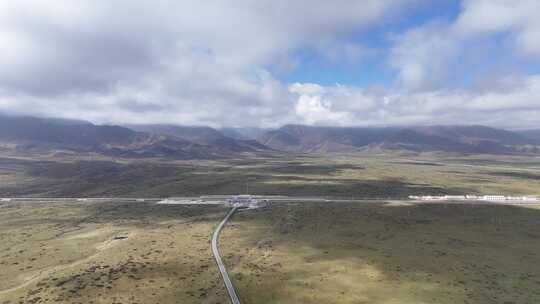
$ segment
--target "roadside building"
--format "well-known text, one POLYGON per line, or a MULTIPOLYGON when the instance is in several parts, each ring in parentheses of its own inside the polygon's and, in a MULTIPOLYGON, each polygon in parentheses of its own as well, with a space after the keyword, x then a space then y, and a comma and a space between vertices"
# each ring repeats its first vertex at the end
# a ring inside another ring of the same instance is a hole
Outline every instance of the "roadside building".
POLYGON ((268 205, 269 201, 265 199, 259 199, 250 195, 236 195, 227 201, 235 207, 248 208, 255 208, 264 207, 268 205))
POLYGON ((466 198, 465 196, 461 195, 445 195, 444 198, 446 200, 465 200, 466 198))
POLYGON ((505 201, 506 199, 506 197, 501 195, 485 195, 480 198, 481 200, 490 201, 505 201))

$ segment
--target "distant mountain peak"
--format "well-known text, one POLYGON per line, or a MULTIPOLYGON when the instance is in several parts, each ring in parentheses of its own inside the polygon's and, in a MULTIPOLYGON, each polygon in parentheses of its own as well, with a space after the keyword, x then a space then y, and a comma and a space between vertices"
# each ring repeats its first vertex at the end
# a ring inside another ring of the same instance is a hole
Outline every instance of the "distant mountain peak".
POLYGON ((399 127, 346 127, 310 126, 290 124, 276 130, 265 133, 259 140, 264 144, 277 150, 305 152, 347 152, 364 149, 368 146, 372 147, 377 145, 419 151, 446 151, 468 153, 513 153, 518 151, 513 146, 533 144, 533 140, 515 132, 479 125, 443 125, 399 127))
POLYGON ((269 149, 258 143, 236 140, 226 137, 218 131, 209 127, 191 127, 156 125, 149 127, 153 132, 143 132, 120 126, 95 125, 87 122, 68 121, 53 119, 29 117, 5 116, 0 116, 0 141, 16 145, 18 149, 22 149, 26 151, 61 150, 70 150, 78 152, 94 152, 127 157, 156 157, 195 158, 209 158, 224 157, 243 152, 256 152, 269 149))
POLYGON ((368 149, 402 149, 419 152, 426 151, 443 151, 463 153, 489 153, 493 154, 532 153, 540 153, 540 130, 520 131, 511 131, 479 125, 449 125, 390 127, 342 127, 289 124, 277 129, 270 130, 254 128, 226 128, 219 130, 205 126, 186 126, 161 124, 120 126, 98 125, 83 121, 0 115, 0 141, 12 144, 17 144, 20 149, 58 149, 78 151, 91 151, 122 156, 168 156, 182 158, 212 158, 233 155, 239 153, 252 153, 271 150, 314 153, 345 152, 364 151, 368 149))

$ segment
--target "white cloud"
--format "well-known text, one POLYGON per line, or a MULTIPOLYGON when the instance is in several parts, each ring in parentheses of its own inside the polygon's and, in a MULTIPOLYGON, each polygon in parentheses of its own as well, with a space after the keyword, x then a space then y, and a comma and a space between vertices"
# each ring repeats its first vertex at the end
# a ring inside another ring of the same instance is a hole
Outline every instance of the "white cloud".
POLYGON ((242 0, 233 2, 221 0, 199 1, 192 0, 178 1, 169 0, 143 1, 120 0, 116 1, 7 0, 0 3, 0 111, 90 119, 97 122, 153 122, 220 125, 274 125, 291 120, 290 96, 286 87, 267 71, 290 71, 295 65, 294 50, 308 48, 327 57, 348 57, 355 61, 364 50, 360 45, 347 42, 343 37, 350 33, 364 30, 388 16, 401 11, 418 0, 350 0, 328 1, 242 0))
POLYGON ((314 124, 325 123, 335 125, 342 125, 350 121, 351 114, 346 112, 339 112, 332 109, 333 106, 331 101, 322 99, 318 96, 301 95, 298 99, 295 109, 296 114, 301 118, 303 123, 314 124))
POLYGON ((432 88, 446 80, 448 70, 448 66, 459 52, 459 43, 448 31, 447 24, 433 23, 414 29, 408 31, 393 40, 395 43, 391 51, 389 64, 393 67, 399 70, 399 79, 400 83, 405 89, 414 91, 432 88))
POLYGON ((511 1, 507 0, 463 0, 461 11, 455 20, 450 21, 432 20, 425 24, 408 30, 394 37, 393 44, 388 61, 390 66, 397 70, 400 83, 404 89, 416 91, 447 87, 461 83, 459 79, 476 78, 478 72, 483 78, 491 66, 514 60, 528 60, 534 62, 540 61, 540 20, 539 16, 540 8, 540 1, 534 0, 511 1))
POLYGON ((537 77, 519 74, 513 78, 495 77, 467 89, 455 84, 456 79, 474 74, 475 68, 486 63, 484 57, 501 51, 503 57, 507 51, 492 45, 490 37, 503 33, 517 53, 532 60, 540 59, 538 1, 465 1, 460 16, 454 21, 432 21, 418 28, 408 29, 393 37, 388 62, 397 71, 401 86, 396 88, 372 89, 337 85, 333 86, 305 83, 286 84, 278 80, 276 75, 287 74, 300 64, 295 52, 308 49, 331 62, 357 62, 365 57, 382 54, 362 44, 361 33, 385 23, 391 17, 412 7, 422 0, 345 0, 331 1, 239 0, 179 1, 167 0, 145 1, 118 0, 114 1, 4 0, 0 5, 0 111, 91 120, 95 122, 164 123, 246 126, 276 126, 286 123, 357 125, 451 123, 482 123, 506 126, 538 126, 534 115, 539 113, 539 82, 537 77))
POLYGON ((540 114, 540 74, 522 79, 520 84, 513 89, 499 92, 495 91, 477 92, 470 90, 446 89, 430 90, 421 92, 401 93, 386 91, 376 93, 355 88, 341 86, 323 87, 310 84, 293 84, 290 89, 297 97, 295 105, 296 113, 302 121, 309 124, 363 126, 386 125, 472 124, 482 124, 512 128, 521 127, 538 127, 538 118, 540 114), (317 86, 317 90, 312 89, 317 86))
POLYGON ((461 34, 466 35, 491 34, 508 32, 513 36, 518 50, 524 54, 538 58, 540 58, 540 21, 538 17, 538 12, 540 12, 540 2, 535 0, 523 0, 519 1, 501 0, 469 0, 464 2, 463 7, 463 11, 454 25, 454 29, 461 34))
POLYGON ((351 125, 361 124, 363 122, 357 120, 357 118, 366 116, 363 114, 371 114, 376 111, 377 101, 381 96, 377 96, 377 92, 372 92, 353 87, 339 85, 326 87, 310 83, 295 83, 289 86, 289 92, 296 97, 295 108, 295 112, 300 122, 310 124, 351 125))
MULTIPOLYGON (((315 84, 305 83, 307 84, 296 83, 289 86, 289 92, 297 97, 295 104, 295 112, 300 122, 310 124, 324 124, 343 125, 350 124, 353 113, 347 112, 342 109, 338 109, 339 105, 336 105, 336 102, 341 103, 346 102, 350 94, 349 90, 342 91, 339 95, 340 87, 325 87, 315 84)), ((356 100, 352 102, 356 104, 356 100)))

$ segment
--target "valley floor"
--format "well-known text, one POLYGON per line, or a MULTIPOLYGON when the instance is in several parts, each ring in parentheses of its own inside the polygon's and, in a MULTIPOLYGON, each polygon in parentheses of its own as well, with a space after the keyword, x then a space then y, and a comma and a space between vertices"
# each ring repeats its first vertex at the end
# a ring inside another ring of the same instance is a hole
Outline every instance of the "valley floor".
POLYGON ((246 211, 235 215, 222 236, 222 251, 243 304, 298 303, 447 304, 464 303, 473 304, 504 303, 523 304, 540 302, 540 206, 529 207, 476 205, 446 205, 436 204, 414 205, 378 202, 373 204, 341 203, 281 204, 270 208, 246 211))
MULTIPOLYGON (((400 153, 314 155, 273 153, 262 155, 245 154, 236 158, 209 160, 131 159, 113 158, 97 155, 69 155, 63 154, 15 155, 0 151, 0 197, 164 197, 243 193, 248 183, 250 194, 367 199, 373 202, 323 202, 275 203, 271 207, 239 212, 223 230, 220 243, 223 257, 244 303, 382 303, 386 304, 453 303, 483 304, 487 303, 520 304, 540 302, 540 206, 514 206, 428 203, 416 205, 394 202, 409 195, 479 194, 540 195, 540 157, 428 154, 413 155, 400 153)), ((153 202, 69 201, 37 203, 0 201, 0 304, 32 303, 227 303, 227 295, 211 254, 210 239, 215 227, 228 211, 222 206, 158 205, 153 202)))
POLYGON ((305 196, 324 196, 338 198, 405 198, 410 195, 481 194, 522 195, 540 195, 540 157, 478 155, 426 154, 413 155, 396 153, 366 154, 340 154, 318 155, 273 153, 264 155, 241 155, 237 158, 205 160, 178 161, 167 159, 131 159, 111 158, 100 155, 13 155, 0 153, 0 197, 19 197, 23 196, 42 197, 116 197, 120 196, 143 197, 196 196, 210 194, 237 194, 246 191, 247 184, 251 194, 305 196))
POLYGON ((228 211, 221 206, 166 206, 149 203, 82 203, 76 202, 54 203, 19 203, 0 204, 0 303, 131 303, 226 303, 227 297, 210 251, 209 240, 215 223, 228 211))
MULTIPOLYGON (((436 203, 418 204, 396 201, 375 200, 358 202, 316 202, 274 203, 269 207, 240 211, 233 216, 222 232, 220 240, 221 254, 243 303, 306 303, 441 304, 466 303, 470 304, 501 303, 525 304, 540 302, 540 205, 514 206, 495 204, 442 204, 436 203)), ((227 295, 211 253, 210 240, 212 233, 229 209, 219 205, 164 205, 147 202, 1 202, 0 210, 0 304, 29 303, 228 303, 227 295)))

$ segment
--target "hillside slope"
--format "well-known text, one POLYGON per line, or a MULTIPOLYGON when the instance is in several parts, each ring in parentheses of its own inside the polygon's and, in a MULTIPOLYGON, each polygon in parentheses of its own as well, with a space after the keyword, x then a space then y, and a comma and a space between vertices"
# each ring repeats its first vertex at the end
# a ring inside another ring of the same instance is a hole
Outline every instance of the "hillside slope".
POLYGON ((225 135, 221 132, 210 127, 204 126, 191 126, 169 125, 128 125, 129 128, 139 131, 157 135, 165 135, 173 138, 190 141, 198 144, 211 146, 215 149, 231 152, 253 152, 261 150, 268 150, 269 148, 251 139, 245 139, 233 138, 225 135))
MULTIPOLYGON (((279 129, 267 132, 259 139, 263 144, 278 150, 300 152, 349 152, 376 146, 389 149, 405 149, 415 151, 442 151, 472 153, 521 153, 530 151, 519 150, 515 147, 536 144, 533 140, 515 132, 482 126, 433 126, 411 127, 364 128, 356 127, 322 127, 298 125, 287 125, 279 129)), ((531 152, 537 152, 533 148, 531 152)))
MULTIPOLYGON (((43 152, 47 151, 82 152, 90 152, 123 157, 171 157, 181 159, 204 158, 216 158, 228 156, 240 152, 255 151, 264 147, 258 143, 249 141, 237 142, 222 135, 216 131, 217 135, 211 140, 200 140, 194 135, 187 139, 177 136, 164 134, 141 132, 119 126, 97 125, 83 121, 0 115, 0 147, 14 149, 19 152, 43 152)), ((200 135, 200 139, 204 136, 209 139, 208 135, 200 135)))

